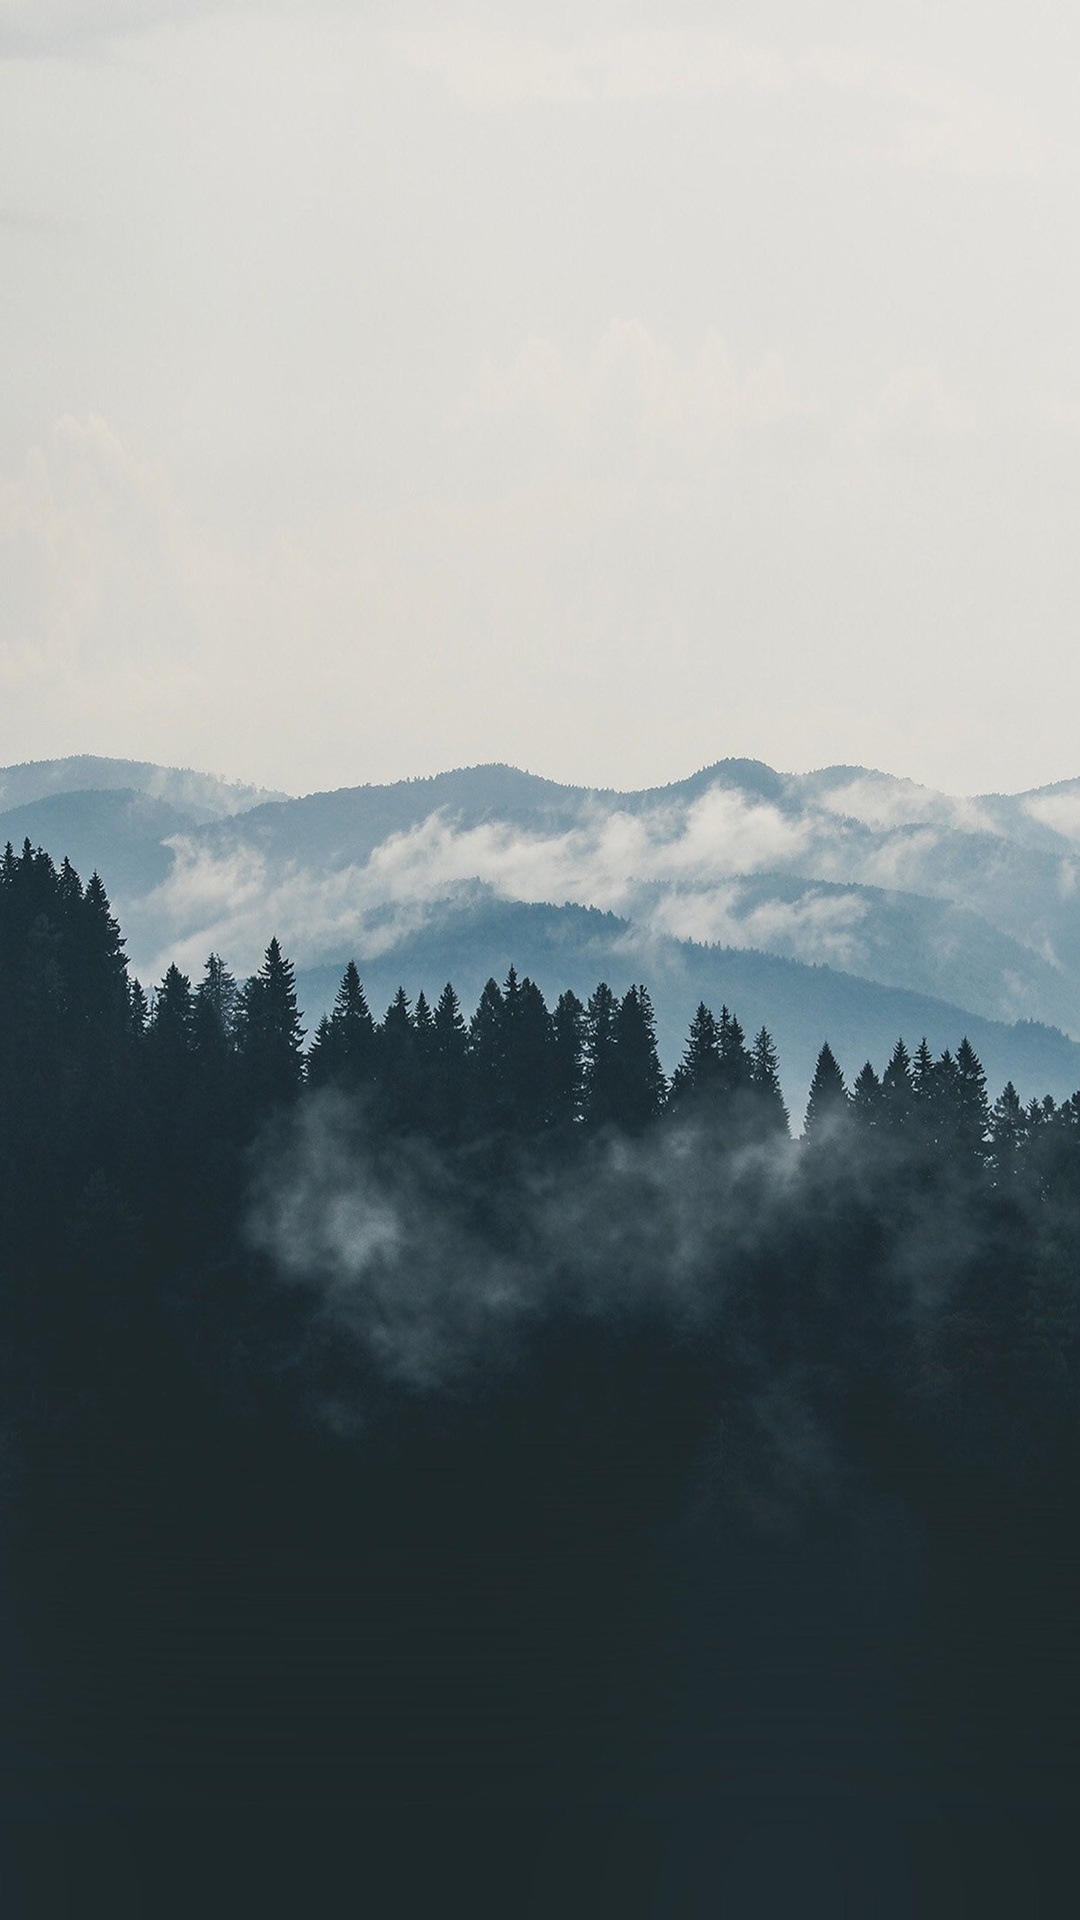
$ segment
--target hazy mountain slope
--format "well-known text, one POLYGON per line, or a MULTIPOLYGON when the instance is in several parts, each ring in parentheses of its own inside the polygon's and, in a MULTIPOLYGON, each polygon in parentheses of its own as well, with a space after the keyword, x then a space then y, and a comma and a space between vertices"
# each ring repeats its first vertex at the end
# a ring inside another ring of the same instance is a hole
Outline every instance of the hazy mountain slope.
MULTIPOLYGON (((531 832, 556 833, 570 831, 579 821, 587 790, 563 786, 507 766, 493 764, 379 786, 365 786, 315 794, 259 806, 246 814, 243 823, 224 819, 200 836, 202 846, 216 855, 238 847, 254 848, 273 864, 292 860, 317 861, 336 868, 368 857, 383 841, 414 829, 439 812, 465 832, 495 820, 531 832)), ((621 796, 601 796, 613 805, 621 796)))
POLYGON ((386 945, 481 886, 503 898, 607 908, 654 933, 769 951, 941 996, 995 1018, 1040 1017, 1080 1034, 1080 860, 1070 841, 1017 805, 999 805, 1001 832, 990 831, 990 802, 955 800, 886 776, 848 768, 786 777, 758 763, 730 760, 667 787, 629 794, 565 787, 504 767, 479 767, 389 786, 356 788, 260 807, 179 837, 171 878, 153 896, 133 904, 138 951, 153 959, 208 937, 249 957, 256 930, 249 906, 267 914, 305 965, 339 949, 342 940, 386 945))
POLYGON ((655 930, 731 946, 752 946, 790 958, 830 965, 887 985, 917 988, 995 1019, 1035 1018, 1070 1028, 1078 1001, 1072 981, 1059 969, 967 908, 910 893, 767 872, 729 880, 706 895, 657 886, 653 902, 639 894, 635 912, 655 930))
POLYGON ((57 861, 66 855, 84 878, 98 869, 111 899, 121 907, 129 898, 150 892, 167 879, 174 857, 167 839, 194 824, 189 814, 167 801, 151 797, 148 793, 119 789, 56 793, 0 813, 0 847, 9 841, 18 849, 26 839, 50 852, 57 861))
MULTIPOLYGON (((532 974, 550 1000, 568 986, 585 999, 601 977, 620 993, 634 981, 645 981, 653 998, 662 1056, 669 1072, 681 1056, 690 1019, 699 1000, 734 1010, 750 1037, 767 1024, 779 1047, 786 1097, 800 1120, 819 1045, 827 1037, 850 1079, 869 1055, 881 1068, 901 1033, 913 1049, 924 1033, 936 1052, 955 1047, 966 1032, 983 1061, 994 1094, 1011 1077, 1026 1099, 1049 1091, 1061 1099, 1080 1087, 1080 1045, 1050 1027, 1025 1022, 1010 1026, 981 1018, 941 1000, 770 955, 643 936, 618 916, 579 908, 487 901, 450 911, 402 939, 390 951, 355 952, 373 1012, 379 1017, 401 983, 413 998, 421 988, 433 1000, 449 977, 470 1013, 489 974, 502 979, 511 963, 532 974)), ((331 1004, 347 954, 340 963, 300 971, 298 985, 309 1028, 331 1004)))
MULTIPOLYGON (((0 833, 30 838, 106 879, 140 977, 153 983, 173 957, 194 974, 213 948, 241 974, 256 966, 274 932, 302 969, 337 968, 352 954, 393 974, 423 950, 445 979, 469 915, 491 932, 493 911, 516 902, 555 913, 519 923, 533 940, 542 924, 565 957, 582 941, 581 972, 552 972, 551 984, 595 985, 592 924, 573 908, 613 913, 636 955, 663 954, 675 978, 677 953, 746 949, 760 978, 762 956, 835 970, 850 1004, 871 1015, 850 984, 853 978, 947 1002, 989 1020, 1037 1019, 1080 1036, 1080 781, 1019 795, 950 796, 877 771, 847 766, 788 776, 756 761, 726 760, 667 786, 630 793, 566 786, 501 764, 454 770, 426 778, 277 800, 203 776, 126 762, 74 760, 6 770, 0 777, 6 804, 0 833)), ((485 973, 511 961, 540 974, 538 951, 508 949, 475 963, 485 973)), ((809 1013, 807 1047, 820 1041, 818 1012, 809 1013)), ((705 962, 686 962, 696 982, 705 962)), ((652 980, 643 956, 634 970, 652 980)))
POLYGON ((179 808, 193 822, 203 822, 243 811, 264 801, 286 797, 267 790, 189 769, 168 768, 149 763, 89 756, 74 756, 66 758, 25 763, 0 769, 0 808, 6 811, 31 804, 48 795, 93 791, 126 790, 143 793, 179 808))

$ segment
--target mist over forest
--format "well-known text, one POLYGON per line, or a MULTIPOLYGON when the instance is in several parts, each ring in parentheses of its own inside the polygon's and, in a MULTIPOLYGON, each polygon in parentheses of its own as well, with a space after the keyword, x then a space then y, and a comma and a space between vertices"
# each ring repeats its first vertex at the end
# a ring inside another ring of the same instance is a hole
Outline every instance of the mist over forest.
POLYGON ((192 1911, 209 1856, 180 1836, 217 1835, 216 1911, 311 1910, 347 1870, 361 1911, 420 1913, 465 1875, 477 1914, 748 1915, 1015 1912, 1054 1884, 1076 1785, 1076 1500, 1080 1487, 1080 1101, 993 1087, 963 1030, 938 1052, 912 1032, 848 1080, 822 1033, 806 1110, 790 1116, 770 1029, 745 1032, 734 1006, 688 1006, 681 1057, 664 1073, 647 982, 546 996, 512 966, 467 1006, 448 982, 374 1010, 351 962, 324 1017, 304 1033, 293 964, 274 936, 245 980, 212 953, 194 980, 172 963, 148 994, 134 977, 105 887, 29 843, 0 860, 0 1100, 4 1535, 9 1573, 4 1769, 22 1793, 8 1872, 13 1912, 67 1912, 106 1876, 115 1913, 192 1911), (56 1836, 46 1868, 26 1851, 27 1824, 56 1836))
POLYGON ((1013 1920, 1074 1913, 1080 1806, 1080 547, 1080 15, 1066 6, 833 0, 0 0, 0 956, 0 1920, 875 1920, 1013 1920))

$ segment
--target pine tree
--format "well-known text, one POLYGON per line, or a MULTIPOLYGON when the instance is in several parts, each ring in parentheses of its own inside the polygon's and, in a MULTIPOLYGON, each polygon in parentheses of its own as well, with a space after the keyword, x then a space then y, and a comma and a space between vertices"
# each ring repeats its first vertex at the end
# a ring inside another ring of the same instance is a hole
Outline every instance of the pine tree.
POLYGON ((911 1083, 914 1097, 916 1101, 932 1103, 935 1095, 935 1064, 925 1034, 919 1044, 911 1063, 911 1083))
POLYGON ((67 998, 73 1020, 100 1034, 102 1047, 106 1052, 128 1026, 129 1004, 124 942, 99 875, 95 871, 80 898, 75 891, 70 892, 63 918, 64 958, 68 979, 67 998))
POLYGON ((378 1110, 384 1126, 393 1131, 407 1131, 417 1124, 420 1106, 418 1081, 416 1035, 410 1003, 403 987, 399 987, 377 1031, 377 1060, 378 1110))
POLYGON ((957 1051, 955 1090, 955 1138, 961 1153, 973 1164, 984 1162, 989 1124, 989 1106, 986 1088, 986 1075, 978 1058, 965 1035, 957 1051))
POLYGON ((915 1097, 910 1058, 903 1039, 899 1038, 882 1076, 879 1105, 879 1122, 886 1130, 898 1136, 909 1134, 913 1118, 915 1097))
POLYGON ((477 1131, 486 1133, 501 1129, 506 1105, 506 1078, 507 1022, 503 993, 492 976, 486 983, 469 1025, 469 1069, 473 1123, 477 1131))
POLYGON ((189 1083, 194 1033, 194 1010, 190 979, 171 963, 154 997, 148 1032, 148 1055, 158 1090, 163 1100, 176 1102, 189 1083))
POLYGON ((773 1039, 764 1025, 757 1034, 751 1055, 751 1086, 753 1094, 756 1129, 766 1137, 774 1136, 789 1137, 790 1129, 789 1116, 783 1096, 779 1074, 779 1061, 773 1039))
POLYGON ((809 1137, 827 1132, 848 1110, 849 1100, 842 1072, 826 1040, 820 1051, 810 1089, 804 1124, 804 1134, 809 1137))
POLYGON ((150 1012, 146 994, 139 980, 133 976, 130 981, 129 994, 129 1004, 130 1008, 129 1027, 133 1039, 138 1043, 145 1037, 149 1024, 150 1012))
POLYGON ((554 1070, 552 1021, 541 991, 528 976, 519 982, 512 967, 504 989, 504 1008, 506 1041, 504 1069, 507 1123, 519 1132, 536 1133, 549 1123, 552 1109, 554 1070))
POLYGON ((738 1100, 752 1084, 752 1063, 745 1044, 745 1037, 739 1021, 723 1005, 717 1026, 718 1066, 719 1083, 724 1097, 730 1102, 738 1100))
POLYGON ((451 983, 446 982, 435 1008, 433 1017, 436 1052, 437 1057, 462 1069, 467 1052, 468 1032, 461 1010, 459 998, 451 983))
POLYGON ((235 1049, 240 1007, 240 991, 235 979, 220 956, 212 952, 206 960, 203 977, 196 987, 194 997, 194 1042, 196 1051, 201 1057, 219 1059, 235 1049))
POLYGON ((666 1097, 666 1083, 657 1050, 654 1015, 650 998, 644 986, 632 984, 619 1004, 613 1021, 613 1099, 611 1117, 624 1131, 640 1132, 661 1112, 666 1097))
POLYGON ((66 914, 75 912, 84 898, 84 891, 81 880, 68 858, 64 856, 57 878, 56 898, 61 918, 66 914))
POLYGON ((571 1127, 582 1118, 585 1098, 585 1007, 576 994, 567 989, 559 998, 552 1017, 552 1122, 563 1129, 571 1127))
POLYGON ((677 1107, 691 1102, 699 1106, 703 1098, 716 1093, 720 1082, 719 1030, 714 1015, 704 1003, 700 1001, 690 1026, 684 1054, 672 1077, 671 1090, 671 1105, 677 1107))
POLYGON ((860 1071, 854 1083, 851 1099, 851 1111, 853 1119, 862 1130, 872 1130, 879 1126, 881 1118, 881 1084, 872 1063, 868 1060, 860 1071))
POLYGON ((585 1019, 584 1116, 590 1126, 599 1127, 615 1122, 619 1099, 618 1071, 615 1063, 616 1049, 615 1027, 618 1003, 607 982, 600 982, 587 1003, 585 1019))
POLYGON ((355 963, 350 960, 343 974, 331 1013, 320 1021, 308 1053, 307 1078, 312 1087, 332 1086, 348 1092, 356 1092, 373 1082, 376 1068, 376 1031, 355 963))
POLYGON ((994 1176, 998 1184, 1004 1184, 1016 1177, 1024 1145, 1032 1129, 1030 1117, 1024 1108, 1014 1084, 1010 1080, 992 1107, 989 1117, 989 1157, 994 1176))
POLYGON ((241 994, 239 1025, 239 1047, 248 1099, 257 1117, 279 1105, 293 1101, 299 1090, 303 1073, 302 1042, 305 1033, 300 1022, 292 963, 283 956, 277 937, 273 937, 266 951, 261 969, 246 982, 241 994))
POLYGON ((447 982, 436 1004, 432 1018, 432 1054, 429 1072, 429 1102, 430 1124, 437 1138, 451 1142, 457 1140, 463 1129, 468 1108, 468 1031, 462 1014, 458 997, 451 983, 447 982))
POLYGON ((910 1076, 912 1103, 908 1135, 924 1158, 939 1154, 942 1133, 942 1077, 924 1035, 912 1059, 910 1076))
POLYGON ((934 1065, 933 1088, 933 1137, 935 1146, 946 1158, 954 1151, 957 1141, 957 1117, 959 1105, 959 1074, 955 1058, 949 1049, 945 1049, 934 1065))

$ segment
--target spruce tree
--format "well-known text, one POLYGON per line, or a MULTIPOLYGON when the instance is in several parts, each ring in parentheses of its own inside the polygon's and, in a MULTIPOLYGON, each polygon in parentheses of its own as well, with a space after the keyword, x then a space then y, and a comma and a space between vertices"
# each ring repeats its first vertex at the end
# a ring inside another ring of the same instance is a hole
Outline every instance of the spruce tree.
POLYGON ((273 937, 266 951, 261 969, 246 982, 241 995, 239 1023, 239 1046, 248 1101, 254 1118, 296 1098, 303 1074, 302 1042, 304 1035, 298 1009, 293 965, 283 955, 277 938, 273 937))
POLYGON ((169 1109, 182 1100, 190 1084, 194 1036, 194 1006, 190 980, 175 964, 171 964, 154 996, 147 1038, 147 1054, 158 1098, 169 1109))
POLYGON ((915 1096, 910 1058, 903 1039, 899 1038, 882 1076, 879 1105, 879 1121, 883 1128, 898 1136, 907 1136, 910 1132, 914 1111, 915 1096))
POLYGON ((211 953, 206 960, 203 977, 195 987, 193 1011, 193 1046, 204 1068, 220 1071, 225 1059, 235 1051, 240 1008, 240 992, 236 980, 219 955, 211 953))
POLYGON ((405 1131, 414 1127, 420 1117, 416 1034, 410 1003, 403 987, 399 987, 377 1031, 377 1057, 378 1109, 383 1124, 392 1131, 405 1131))
POLYGON ((615 1027, 618 1003, 607 982, 600 982, 586 1004, 585 1023, 584 1117, 590 1126, 599 1127, 612 1123, 616 1117, 619 1096, 618 1071, 615 1062, 616 1046, 615 1027))
POLYGON ((790 1122, 780 1083, 778 1055, 772 1037, 764 1026, 757 1033, 751 1055, 751 1083, 755 1124, 755 1129, 765 1136, 789 1137, 790 1122))
POLYGON ((935 1064, 925 1034, 920 1041, 911 1063, 911 1082, 913 1094, 916 1101, 932 1103, 935 1091, 935 1064))
POLYGON ((74 891, 69 897, 63 919, 65 965, 68 976, 67 999, 73 1019, 99 1034, 103 1051, 107 1051, 128 1026, 130 1009, 124 941, 99 875, 93 873, 81 898, 74 891))
POLYGON ((1024 1108, 1014 1084, 1010 1079, 989 1113, 989 1158, 994 1177, 998 1184, 1004 1184, 1016 1177, 1025 1142, 1032 1130, 1031 1120, 1024 1108))
POLYGON ((503 994, 496 980, 490 976, 484 987, 469 1026, 469 1069, 473 1123, 480 1133, 501 1129, 506 1108, 507 1019, 503 994))
POLYGON ((148 1029, 150 1012, 146 994, 139 980, 133 976, 130 981, 129 994, 129 1028, 133 1039, 138 1042, 144 1038, 148 1029))
POLYGON ((881 1084, 872 1064, 868 1059, 854 1081, 851 1098, 851 1113, 853 1119, 862 1130, 872 1130, 879 1126, 881 1118, 881 1084))
POLYGON ((451 1143, 461 1135, 468 1109, 468 1031, 462 1014, 458 997, 451 983, 447 982, 436 1004, 432 1018, 432 1054, 429 1072, 430 1085, 429 1104, 431 1127, 437 1138, 451 1143))
POLYGON ((613 1021, 613 1091, 611 1119, 625 1131, 640 1132, 661 1112, 666 1096, 666 1083, 657 1050, 654 1016, 650 997, 644 986, 632 984, 619 1004, 613 1021))
POLYGON ((703 1098, 716 1093, 720 1077, 719 1031, 715 1017, 704 1002, 699 1002, 690 1027, 682 1059, 673 1073, 670 1094, 672 1108, 689 1103, 700 1105, 703 1098))
POLYGON ((908 1132, 910 1138, 924 1158, 938 1154, 941 1138, 942 1094, 942 1080, 927 1040, 924 1035, 912 1059, 910 1076, 912 1103, 908 1132))
POLYGON ((821 1134, 847 1113, 849 1100, 842 1072, 826 1040, 820 1051, 810 1089, 804 1124, 804 1134, 808 1137, 821 1134))
POLYGON ((956 1149, 958 1141, 959 1075, 956 1061, 950 1050, 946 1048, 934 1064, 932 1109, 933 1115, 933 1144, 947 1160, 956 1149))
POLYGON ((986 1088, 986 1076, 979 1058, 965 1035, 956 1053, 955 1106, 955 1137, 961 1152, 972 1165, 980 1164, 985 1160, 986 1144, 989 1125, 989 1106, 986 1088))
POLYGON ((348 1092, 356 1092, 373 1081, 376 1067, 376 1031, 355 963, 350 960, 343 974, 331 1013, 320 1021, 308 1053, 307 1078, 312 1088, 332 1086, 348 1092))
POLYGON ((552 1122, 562 1129, 570 1128, 583 1117, 585 1096, 585 1007, 576 994, 567 989, 559 998, 552 1017, 552 1122))
POLYGON ((453 1062, 458 1072, 462 1071, 468 1044, 468 1030, 462 1014, 458 996, 452 984, 448 981, 443 989, 435 1008, 433 1017, 436 1053, 437 1057, 447 1062, 453 1062))
POLYGON ((743 1030, 736 1017, 723 1005, 717 1026, 718 1074, 721 1091, 726 1101, 735 1103, 752 1084, 752 1063, 746 1047, 743 1030))
POLYGON ((504 991, 505 1039, 505 1109, 508 1122, 517 1132, 537 1133, 551 1120, 554 1078, 553 1037, 551 1017, 539 987, 528 976, 519 982, 511 968, 504 991))

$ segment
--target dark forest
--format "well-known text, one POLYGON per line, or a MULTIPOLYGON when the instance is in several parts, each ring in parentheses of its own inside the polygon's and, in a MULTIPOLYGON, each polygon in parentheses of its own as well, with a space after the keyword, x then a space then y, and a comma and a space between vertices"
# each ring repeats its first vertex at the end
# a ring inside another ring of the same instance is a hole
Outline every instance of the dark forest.
POLYGON ((993 1091, 964 1035, 939 1058, 913 1035, 847 1086, 824 1036, 801 1134, 793 1139, 770 1034, 745 1035, 733 1010, 688 1009, 686 1052, 669 1081, 658 1058, 647 986, 547 1003, 527 976, 490 980, 471 1015, 448 984, 373 1014, 351 963, 330 1014, 304 1034, 291 966, 274 939, 245 982, 213 954, 195 983, 173 965, 148 997, 132 977, 104 887, 27 845, 0 862, 0 1509, 4 1548, 3 1913, 307 1913, 727 1917, 1055 1912, 1079 1803, 1080 1105, 993 1091))

